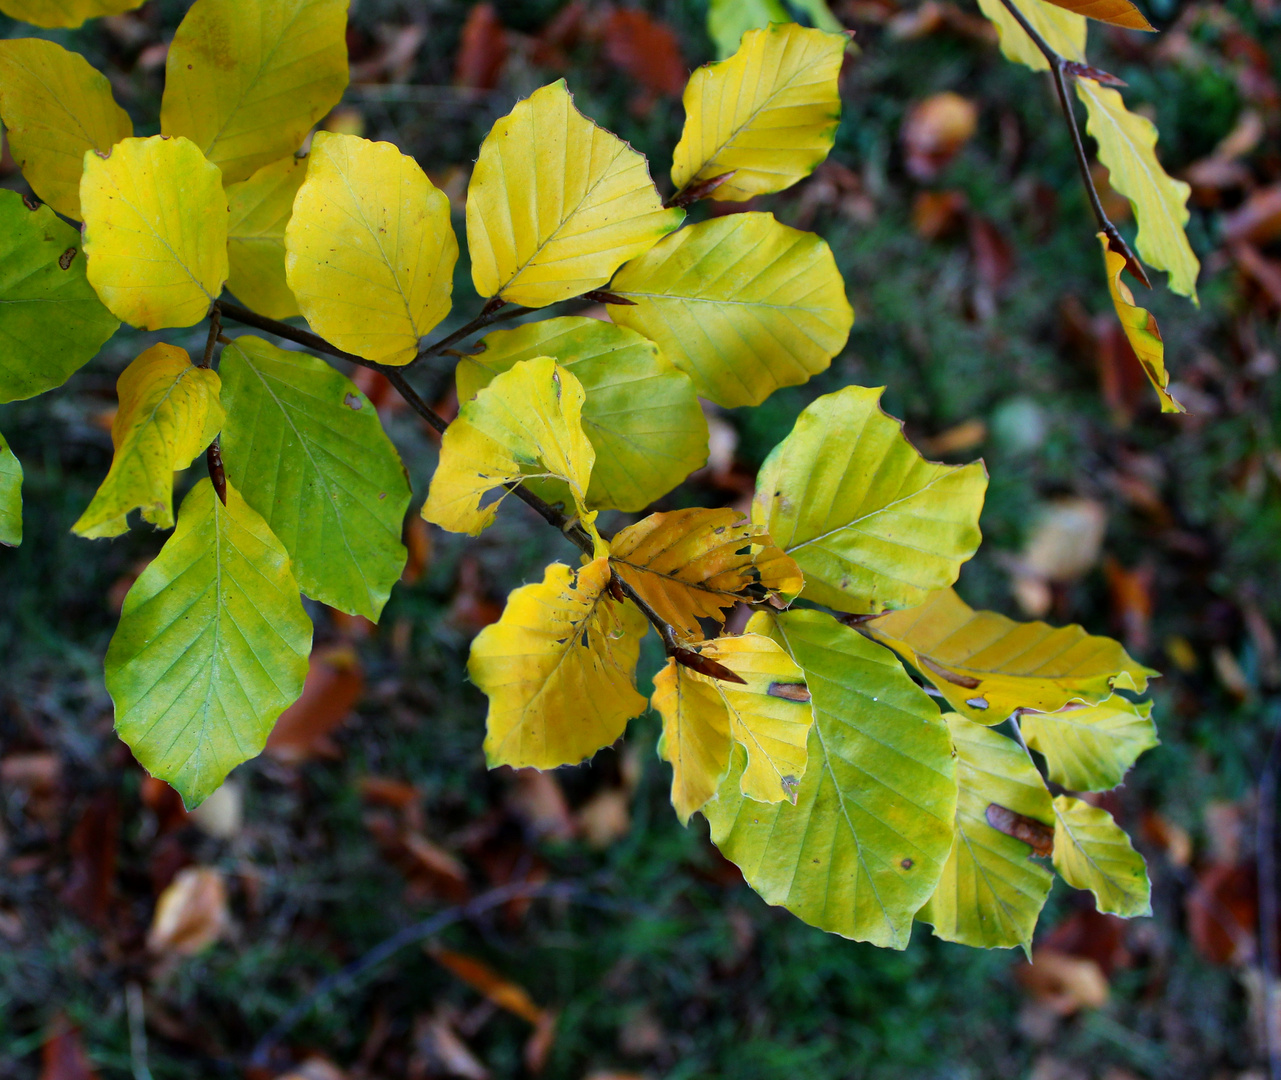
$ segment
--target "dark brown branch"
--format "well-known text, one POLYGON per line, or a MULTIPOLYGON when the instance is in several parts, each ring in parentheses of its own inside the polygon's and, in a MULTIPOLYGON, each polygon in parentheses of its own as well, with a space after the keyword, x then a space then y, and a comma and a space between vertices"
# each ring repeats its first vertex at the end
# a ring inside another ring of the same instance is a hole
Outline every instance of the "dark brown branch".
POLYGON ((478 316, 462 327, 435 343, 422 349, 411 363, 415 363, 429 357, 441 354, 458 342, 493 323, 520 316, 534 310, 528 307, 516 306, 500 314, 500 309, 507 307, 507 302, 495 297, 488 301, 478 316))
POLYGON ((207 369, 211 367, 215 343, 219 340, 221 333, 221 312, 219 303, 215 301, 212 306, 209 315, 210 324, 205 348, 202 359, 197 366, 207 369))

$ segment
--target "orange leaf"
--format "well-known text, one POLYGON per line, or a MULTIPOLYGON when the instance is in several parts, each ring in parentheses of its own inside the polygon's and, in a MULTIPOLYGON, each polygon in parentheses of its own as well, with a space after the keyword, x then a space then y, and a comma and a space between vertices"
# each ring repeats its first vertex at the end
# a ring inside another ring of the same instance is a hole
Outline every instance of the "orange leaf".
POLYGON ((1129 0, 1049 0, 1050 3, 1079 15, 1116 26, 1136 30, 1155 32, 1155 28, 1151 25, 1138 8, 1129 0))
POLYGON ((617 8, 606 17, 603 30, 606 54, 610 63, 620 68, 652 93, 678 98, 683 92, 689 73, 681 54, 677 36, 670 27, 641 10, 629 8, 617 8))
POLYGON ((228 915, 226 889, 221 873, 216 869, 208 867, 190 867, 179 872, 159 898, 147 940, 148 947, 154 954, 188 956, 196 955, 220 939, 228 928, 228 915))
POLYGON ((355 652, 348 645, 316 649, 312 654, 303 691, 298 700, 281 714, 266 744, 266 750, 279 759, 294 765, 328 750, 328 735, 345 720, 363 692, 363 673, 355 652))
POLYGON ((542 1022, 545 1014, 543 1009, 537 1006, 523 988, 507 979, 483 962, 465 954, 442 948, 429 949, 430 954, 435 960, 484 996, 494 1004, 536 1026, 542 1022))

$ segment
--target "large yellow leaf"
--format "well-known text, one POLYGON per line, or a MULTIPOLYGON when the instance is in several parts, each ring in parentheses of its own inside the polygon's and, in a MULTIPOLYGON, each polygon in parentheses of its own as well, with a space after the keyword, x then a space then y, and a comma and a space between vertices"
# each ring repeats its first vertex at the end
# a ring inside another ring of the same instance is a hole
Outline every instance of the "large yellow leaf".
POLYGON ((681 637, 698 641, 704 637, 698 619, 710 619, 723 625, 726 610, 739 602, 758 602, 768 598, 783 605, 799 594, 804 582, 796 563, 771 544, 768 534, 734 510, 693 508, 651 515, 615 535, 610 542, 611 558, 617 571, 681 637))
POLYGON ((1144 692, 1149 677, 1158 674, 1133 661, 1119 643, 1107 638, 1089 635, 1078 625, 1055 628, 1042 622, 1018 623, 996 612, 972 610, 952 589, 936 591, 919 607, 890 613, 864 624, 865 631, 900 654, 930 680, 954 709, 976 722, 990 726, 1002 722, 1017 709, 1026 708, 1051 714, 1073 701, 1096 705, 1110 697, 1113 688, 1144 692))
POLYGON ((472 400, 464 403, 442 438, 440 459, 421 513, 424 518, 448 530, 476 535, 491 523, 508 491, 482 508, 482 499, 495 488, 517 484, 531 478, 555 478, 567 483, 583 524, 594 532, 595 513, 585 510, 585 499, 595 454, 580 425, 584 392, 577 379, 548 356, 520 362, 497 377, 472 400))
POLYGON ((724 666, 744 680, 742 684, 711 678, 669 659, 666 667, 655 676, 652 704, 664 723, 658 753, 673 765, 672 802, 683 823, 714 795, 729 766, 731 749, 735 742, 746 750, 746 764, 739 778, 739 791, 748 798, 761 803, 796 802, 796 791, 808 763, 807 738, 814 719, 803 673, 784 649, 766 635, 750 633, 697 644, 694 649, 702 656, 724 666))
POLYGON ((121 13, 140 7, 144 0, 0 0, 0 11, 13 18, 46 28, 78 28, 88 19, 121 13))
POLYGON ((647 702, 635 689, 634 675, 641 639, 648 625, 636 606, 611 600, 608 589, 611 574, 607 558, 599 557, 576 572, 557 562, 547 567, 543 582, 512 591, 500 621, 483 629, 473 642, 467 671, 473 681, 489 698, 485 752, 490 766, 506 765, 546 769, 578 763, 619 738, 630 718, 644 712, 647 702))
POLYGON ((1050 3, 1076 14, 1124 28, 1145 31, 1155 31, 1153 27, 1138 8, 1129 0, 1049 0, 1050 3))
POLYGON ((1143 858, 1134 849, 1129 838, 1106 811, 1065 794, 1054 798, 1055 830, 1053 861, 1055 868, 1067 883, 1078 889, 1088 889, 1094 894, 1098 910, 1128 918, 1151 914, 1150 887, 1143 858))
MULTIPOLYGON (((1017 5, 1029 22, 1055 51, 1068 60, 1084 62, 1087 33, 1087 20, 1078 14, 1039 0, 1016 0, 1017 5)), ((1011 61, 1023 64, 1035 71, 1049 71, 1049 65, 1042 53, 1006 8, 1002 0, 978 0, 979 6, 985 16, 994 23, 997 29, 1002 53, 1011 61)))
POLYGON ((140 354, 122 373, 117 384, 119 404, 112 426, 113 459, 109 472, 87 509, 73 527, 73 531, 84 537, 101 538, 119 535, 127 530, 127 513, 141 507, 143 519, 165 530, 173 526, 172 497, 174 471, 184 469, 207 447, 223 425, 224 413, 219 399, 220 381, 216 372, 192 365, 185 349, 158 343, 140 354))
POLYGON ((1196 301, 1196 282, 1200 265, 1187 240, 1185 228, 1190 216, 1187 205, 1191 189, 1188 183, 1169 177, 1154 153, 1158 135, 1155 125, 1145 117, 1128 111, 1119 92, 1085 78, 1077 78, 1077 93, 1088 109, 1087 131, 1097 140, 1099 160, 1108 168, 1110 186, 1130 200, 1138 225, 1136 245, 1139 256, 1152 267, 1169 272, 1169 288, 1196 301))
POLYGON ((745 33, 737 51, 728 59, 702 67, 691 78, 684 92, 686 124, 674 153, 672 181, 680 191, 733 171, 733 176, 714 190, 712 198, 741 202, 755 196, 783 190, 809 174, 831 151, 842 108, 837 81, 848 40, 845 35, 801 27, 793 23, 777 23, 745 33))
POLYGON ((136 327, 147 329, 190 326, 204 318, 227 278, 227 203, 218 171, 187 138, 130 138, 116 144, 107 156, 87 151, 80 190, 88 280, 112 314, 136 327))
POLYGON ((78 55, 44 39, 14 39, 0 42, 0 115, 6 128, 10 150, 35 194, 60 213, 78 220, 80 216, 79 188, 86 150, 107 151, 117 142, 133 135, 130 117, 115 103, 108 80, 78 55))
POLYGON ((178 28, 168 50, 161 114, 161 133, 188 137, 222 170, 226 183, 244 180, 263 165, 297 151, 310 127, 339 101, 348 81, 346 38, 347 0, 195 0, 178 28))
POLYGON ((882 389, 851 386, 817 399, 802 413, 789 436, 770 453, 758 476, 752 516, 799 565, 806 576, 803 596, 843 611, 866 614, 922 602, 930 590, 950 585, 980 542, 978 521, 988 480, 983 465, 949 466, 924 460, 904 437, 901 423, 882 413, 878 403, 882 389))
POLYGON ((603 286, 621 264, 649 248, 683 221, 683 210, 664 210, 643 156, 612 134, 591 122, 576 109, 563 79, 539 89, 496 122, 483 144, 469 183, 466 216, 473 281, 478 294, 538 308, 603 286))
POLYGON ((307 173, 307 160, 289 156, 262 167, 248 179, 227 187, 229 209, 228 230, 229 274, 226 287, 244 304, 260 314, 275 319, 287 319, 301 314, 297 301, 287 283, 285 268, 285 228, 291 214, 295 196, 307 173))
POLYGON ((801 384, 825 368, 846 343, 854 315, 829 246, 814 234, 784 226, 767 213, 749 212, 710 220, 682 229, 620 269, 610 289, 631 301, 631 305, 609 305, 610 318, 654 340, 674 365, 689 375, 700 394, 727 408, 760 404, 777 388, 801 384))
POLYGON ((1053 713, 1023 712, 1019 721, 1028 746, 1040 752, 1046 760, 1048 779, 1070 790, 1081 791, 1107 790, 1119 784, 1128 770, 1142 753, 1158 745, 1155 725, 1151 718, 1152 704, 1147 702, 1136 704, 1120 695, 1114 695, 1098 705, 1070 704, 1053 713))
POLYGON ((379 362, 401 366, 416 358, 420 337, 437 325, 450 310, 453 272, 459 249, 450 221, 448 197, 433 186, 417 163, 390 143, 370 141, 348 135, 320 132, 313 141, 305 179, 297 194, 285 234, 287 280, 306 319, 321 336, 342 349, 379 362))

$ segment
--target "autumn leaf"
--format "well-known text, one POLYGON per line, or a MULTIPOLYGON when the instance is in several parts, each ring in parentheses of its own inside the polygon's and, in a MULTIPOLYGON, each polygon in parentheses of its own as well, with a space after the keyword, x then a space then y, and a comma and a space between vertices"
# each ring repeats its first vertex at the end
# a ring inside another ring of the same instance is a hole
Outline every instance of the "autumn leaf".
POLYGON ((1055 822, 1054 866, 1067 883, 1078 889, 1087 889, 1094 894, 1098 910, 1128 918, 1151 914, 1150 891, 1144 860, 1134 849, 1129 838, 1106 811, 1070 796, 1060 795, 1054 799, 1055 822))
POLYGON ((1111 789, 1122 782, 1126 773, 1140 755, 1159 743, 1151 716, 1152 703, 1134 703, 1120 695, 1113 695, 1097 705, 1069 704, 1054 712, 1022 712, 1019 722, 1027 744, 1045 758, 1049 780, 1075 791, 1099 791, 1111 789))
POLYGON ((139 7, 145 0, 0 0, 0 12, 13 18, 46 28, 79 28, 87 19, 119 14, 139 7))
POLYGON ((182 869, 160 895, 147 936, 147 948, 155 954, 175 956, 194 956, 216 943, 229 930, 230 922, 225 882, 220 871, 212 867, 196 866, 182 869))
MULTIPOLYGON (((1083 16, 1041 0, 1013 0, 1032 26, 1059 55, 1070 61, 1086 62, 1087 21, 1083 16)), ((1049 64, 1040 50, 1007 9, 1002 0, 978 0, 981 11, 996 26, 1003 55, 1011 61, 1022 64, 1035 71, 1049 71, 1049 64)))
POLYGON ((286 281, 284 231, 291 214, 295 197, 307 174, 307 159, 288 156, 264 166, 247 179, 227 187, 229 209, 228 230, 229 290, 250 309, 269 318, 286 319, 302 314, 297 301, 286 281))
POLYGON ((1130 0, 1047 0, 1057 6, 1082 16, 1127 29, 1146 31, 1156 30, 1130 0))
POLYGON ((1164 344, 1155 317, 1135 304, 1133 293, 1121 276, 1127 264, 1126 258, 1111 248, 1106 234, 1100 233, 1099 238, 1103 248, 1109 289, 1118 319, 1135 355, 1159 396, 1162 412, 1186 412, 1185 408, 1168 391, 1170 378, 1164 363, 1164 344))

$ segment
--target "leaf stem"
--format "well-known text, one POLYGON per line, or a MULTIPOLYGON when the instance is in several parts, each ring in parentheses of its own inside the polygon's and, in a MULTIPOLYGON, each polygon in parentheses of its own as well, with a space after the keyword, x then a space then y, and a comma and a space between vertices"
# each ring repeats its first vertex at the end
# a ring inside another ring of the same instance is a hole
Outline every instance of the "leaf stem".
POLYGON ((206 369, 211 367, 214 349, 221 332, 221 309, 218 301, 214 301, 209 312, 210 324, 206 344, 202 358, 197 366, 206 369))

